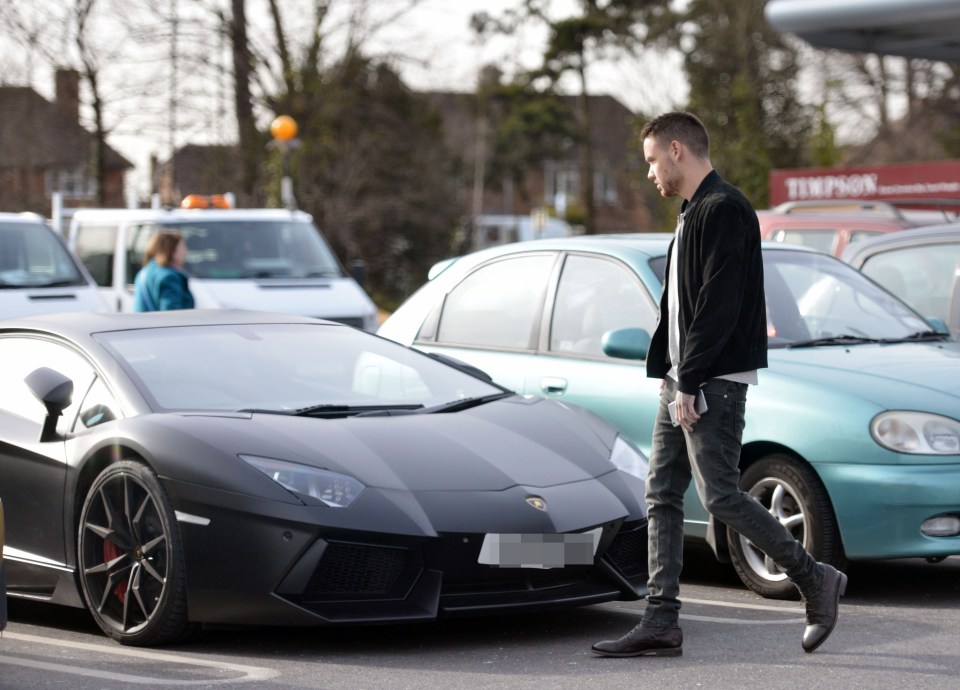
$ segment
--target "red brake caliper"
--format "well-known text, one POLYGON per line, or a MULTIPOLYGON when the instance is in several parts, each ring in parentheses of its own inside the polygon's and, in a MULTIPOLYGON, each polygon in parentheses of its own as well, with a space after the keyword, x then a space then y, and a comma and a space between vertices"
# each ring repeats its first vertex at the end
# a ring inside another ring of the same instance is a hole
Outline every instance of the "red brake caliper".
MULTIPOLYGON (((103 546, 103 550, 105 562, 109 562, 119 557, 121 553, 117 546, 108 540, 104 540, 103 546)), ((116 585, 113 591, 114 594, 123 604, 127 590, 127 581, 125 579, 116 585)))

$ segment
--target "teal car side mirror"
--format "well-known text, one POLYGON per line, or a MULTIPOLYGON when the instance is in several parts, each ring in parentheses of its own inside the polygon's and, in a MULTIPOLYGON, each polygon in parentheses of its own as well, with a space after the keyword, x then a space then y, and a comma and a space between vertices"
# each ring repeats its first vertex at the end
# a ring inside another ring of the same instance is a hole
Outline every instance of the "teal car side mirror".
POLYGON ((927 322, 932 328, 936 333, 949 334, 950 332, 949 328, 944 320, 936 317, 927 317, 926 320, 927 322))
POLYGON ((608 356, 617 358, 637 360, 642 360, 646 359, 650 344, 650 334, 643 329, 630 327, 610 330, 604 333, 601 339, 602 350, 608 356))

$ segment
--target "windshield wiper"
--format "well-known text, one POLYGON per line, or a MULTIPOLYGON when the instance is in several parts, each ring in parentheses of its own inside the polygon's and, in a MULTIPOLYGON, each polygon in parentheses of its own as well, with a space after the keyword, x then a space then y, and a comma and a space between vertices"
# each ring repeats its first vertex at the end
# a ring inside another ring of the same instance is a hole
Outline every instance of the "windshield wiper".
POLYGON ((306 416, 333 417, 366 414, 385 411, 406 410, 418 410, 424 407, 421 403, 413 404, 385 404, 363 405, 325 404, 320 404, 306 407, 295 410, 290 414, 297 416, 306 416))
POLYGON ((268 414, 295 416, 337 417, 350 416, 372 416, 376 414, 405 413, 416 412, 423 408, 423 404, 395 404, 361 405, 356 406, 340 404, 321 404, 295 409, 281 409, 249 407, 235 410, 237 413, 268 414))
POLYGON ((438 405, 420 410, 420 413, 425 414, 457 412, 491 402, 515 395, 513 392, 508 391, 482 396, 470 397, 458 399, 438 405))
POLYGON ((849 345, 875 343, 884 342, 878 339, 861 336, 851 335, 839 335, 787 343, 785 347, 790 348, 798 348, 839 345, 849 345))
POLYGON ((913 333, 909 335, 899 338, 885 338, 879 342, 888 343, 919 342, 931 342, 944 340, 950 338, 949 334, 939 332, 931 330, 926 330, 913 333))

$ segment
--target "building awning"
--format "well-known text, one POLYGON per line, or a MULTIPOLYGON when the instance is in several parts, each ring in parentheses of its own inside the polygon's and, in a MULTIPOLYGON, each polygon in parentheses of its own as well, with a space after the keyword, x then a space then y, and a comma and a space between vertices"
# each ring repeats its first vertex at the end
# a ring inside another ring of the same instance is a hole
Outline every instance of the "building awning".
POLYGON ((862 52, 939 60, 960 64, 960 2, 956 0, 769 0, 765 10, 766 19, 778 31, 795 34, 818 48, 832 48, 855 52, 862 52))

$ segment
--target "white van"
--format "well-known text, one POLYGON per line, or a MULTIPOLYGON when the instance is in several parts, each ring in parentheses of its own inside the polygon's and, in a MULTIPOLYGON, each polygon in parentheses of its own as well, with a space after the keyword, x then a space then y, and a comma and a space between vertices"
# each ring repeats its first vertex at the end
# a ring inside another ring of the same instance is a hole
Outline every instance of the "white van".
POLYGON ((197 308, 238 308, 286 313, 333 320, 369 331, 377 330, 377 308, 355 279, 347 274, 308 214, 302 211, 279 209, 228 209, 222 197, 191 197, 183 202, 191 208, 165 209, 78 209, 72 214, 68 243, 90 271, 112 311, 133 311, 133 280, 142 265, 148 239, 159 229, 176 229, 186 238, 188 249, 186 268, 197 308))
POLYGON ((30 213, 0 213, 0 318, 11 318, 36 314, 71 311, 107 311, 105 306, 90 275, 69 251, 63 241, 39 215, 30 213))

